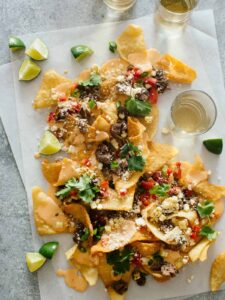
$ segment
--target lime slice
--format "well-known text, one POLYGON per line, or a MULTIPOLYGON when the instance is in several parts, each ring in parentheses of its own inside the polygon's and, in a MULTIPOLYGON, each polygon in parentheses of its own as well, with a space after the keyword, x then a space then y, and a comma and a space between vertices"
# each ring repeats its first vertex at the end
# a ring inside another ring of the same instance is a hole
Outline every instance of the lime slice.
POLYGON ((79 45, 75 46, 71 48, 71 52, 74 57, 77 61, 79 61, 92 54, 93 52, 93 51, 90 47, 83 45, 79 45))
POLYGON ((25 53, 30 57, 35 60, 44 60, 48 58, 48 49, 44 43, 43 41, 38 38, 37 37, 34 41, 26 51, 25 53))
POLYGON ((30 272, 33 272, 37 270, 45 263, 46 259, 44 256, 39 253, 33 252, 34 253, 30 252, 26 254, 26 261, 28 268, 30 272))
POLYGON ((39 151, 41 154, 48 155, 54 154, 60 151, 61 149, 61 145, 58 139, 49 131, 45 131, 43 135, 40 140, 39 147, 39 151))
POLYGON ((59 245, 59 244, 60 243, 52 241, 54 242, 50 242, 46 243, 40 248, 39 253, 43 255, 45 257, 49 259, 51 259, 55 253, 59 245))
POLYGON ((16 51, 21 49, 25 49, 25 45, 23 41, 17 37, 14 36, 10 36, 9 39, 9 44, 8 42, 9 47, 12 51, 16 51))
POLYGON ((223 140, 220 138, 216 138, 214 139, 208 139, 203 141, 203 143, 207 150, 210 152, 218 155, 222 153, 223 147, 223 140))
POLYGON ((33 79, 37 77, 39 74, 41 70, 41 68, 35 63, 30 60, 24 60, 19 70, 19 80, 21 80, 28 81, 33 79))

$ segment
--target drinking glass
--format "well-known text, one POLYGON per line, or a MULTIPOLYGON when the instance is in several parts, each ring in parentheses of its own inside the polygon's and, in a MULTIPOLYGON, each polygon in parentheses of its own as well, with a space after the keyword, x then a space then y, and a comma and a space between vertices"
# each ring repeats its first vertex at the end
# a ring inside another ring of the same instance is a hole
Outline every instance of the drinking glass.
POLYGON ((136 0, 103 0, 106 5, 112 9, 119 11, 123 11, 127 10, 133 6, 135 4, 136 0))
POLYGON ((188 20, 190 16, 191 13, 198 4, 199 0, 157 0, 157 13, 160 19, 161 23, 168 26, 174 24, 185 24, 188 20))
POLYGON ((215 122, 217 117, 217 109, 215 104, 212 98, 208 94, 203 91, 199 90, 189 90, 179 94, 175 99, 172 105, 171 110, 171 117, 173 125, 173 132, 183 134, 188 136, 193 135, 191 136, 202 134, 206 132, 211 129, 215 122))

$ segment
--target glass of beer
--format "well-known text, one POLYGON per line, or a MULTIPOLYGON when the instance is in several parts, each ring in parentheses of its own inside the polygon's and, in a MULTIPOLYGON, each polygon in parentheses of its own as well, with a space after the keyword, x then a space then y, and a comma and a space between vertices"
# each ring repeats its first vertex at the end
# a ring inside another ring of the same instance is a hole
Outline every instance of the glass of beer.
POLYGON ((103 0, 106 5, 112 9, 119 11, 122 11, 120 12, 127 10, 133 6, 135 4, 136 0, 103 0))
POLYGON ((190 136, 202 134, 206 132, 211 129, 214 124, 216 120, 217 114, 217 109, 215 104, 212 98, 206 93, 200 90, 190 90, 181 93, 176 97, 172 105, 171 110, 171 117, 174 129, 172 130, 178 134, 190 136))
POLYGON ((157 12, 161 20, 161 22, 165 24, 168 23, 168 25, 172 23, 183 24, 185 24, 188 20, 192 11, 197 5, 199 1, 200 0, 157 0, 157 12))

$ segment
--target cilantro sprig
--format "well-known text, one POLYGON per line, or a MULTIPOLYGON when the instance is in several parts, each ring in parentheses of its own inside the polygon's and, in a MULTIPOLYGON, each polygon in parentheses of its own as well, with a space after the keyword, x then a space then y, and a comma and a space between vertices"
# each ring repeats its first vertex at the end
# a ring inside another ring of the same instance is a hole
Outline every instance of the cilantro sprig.
POLYGON ((78 87, 88 87, 99 86, 101 83, 101 76, 97 73, 92 73, 90 76, 90 78, 86 80, 79 82, 78 87))
POLYGON ((128 99, 125 104, 127 110, 131 116, 135 116, 140 117, 148 116, 150 114, 151 110, 151 105, 149 102, 145 102, 131 97, 131 98, 128 99))
POLYGON ((58 198, 62 200, 65 198, 69 196, 72 190, 77 189, 78 191, 78 195, 76 196, 82 200, 87 203, 91 203, 94 198, 99 191, 99 187, 93 186, 92 181, 92 180, 88 175, 84 175, 79 178, 79 180, 73 178, 66 182, 65 187, 61 189, 55 194, 58 198))
POLYGON ((214 230, 214 229, 209 226, 205 226, 203 227, 202 227, 200 232, 199 233, 200 236, 207 237, 208 240, 212 240, 216 239, 217 235, 218 237, 218 232, 214 230))
POLYGON ((169 184, 165 184, 159 185, 156 184, 152 189, 149 190, 151 191, 149 191, 151 195, 155 195, 163 197, 164 196, 166 196, 168 191, 169 191, 170 187, 170 185, 169 184))
POLYGON ((94 240, 100 240, 103 233, 105 229, 105 226, 99 226, 95 228, 94 228, 93 232, 93 236, 94 240))
POLYGON ((145 165, 145 161, 141 154, 141 152, 138 147, 134 145, 131 143, 126 143, 122 148, 120 153, 120 157, 123 158, 127 158, 128 156, 128 169, 131 171, 141 171, 143 170, 145 165))
POLYGON ((111 252, 107 254, 107 262, 108 264, 113 266, 113 270, 115 275, 118 275, 123 274, 130 270, 130 261, 134 254, 134 250, 130 247, 126 246, 122 251, 118 250, 111 252))
POLYGON ((201 218, 209 217, 212 213, 214 211, 215 207, 214 203, 211 201, 205 200, 207 201, 201 202, 203 203, 198 203, 197 210, 197 211, 201 218))
POLYGON ((87 240, 89 238, 90 234, 90 230, 87 228, 85 228, 85 230, 83 234, 80 238, 81 241, 83 242, 87 240))

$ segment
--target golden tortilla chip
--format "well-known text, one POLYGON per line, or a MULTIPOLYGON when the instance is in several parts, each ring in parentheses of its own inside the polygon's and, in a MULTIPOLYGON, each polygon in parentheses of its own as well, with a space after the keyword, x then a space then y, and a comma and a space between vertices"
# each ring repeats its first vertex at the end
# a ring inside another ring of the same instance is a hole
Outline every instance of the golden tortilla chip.
POLYGON ((83 81, 89 79, 91 72, 91 70, 89 69, 85 69, 87 70, 83 70, 78 76, 79 77, 76 77, 74 81, 77 82, 83 81))
POLYGON ((130 243, 131 240, 137 231, 137 229, 134 221, 124 219, 116 228, 112 228, 110 232, 108 233, 104 232, 99 242, 91 248, 91 254, 94 255, 99 252, 108 253, 106 252, 111 252, 120 248, 121 248, 130 243))
POLYGON ((214 201, 217 201, 222 198, 225 197, 225 187, 209 183, 208 181, 203 181, 196 185, 193 189, 195 192, 201 195, 206 199, 214 201))
POLYGON ((224 252, 217 256, 213 263, 211 268, 210 283, 211 287, 211 291, 216 291, 220 289, 220 287, 225 280, 225 252, 224 252))
POLYGON ((44 74, 40 88, 40 89, 35 98, 33 103, 33 107, 36 109, 41 108, 51 107, 57 104, 57 94, 70 92, 70 88, 72 84, 71 80, 60 75, 53 70, 49 70, 44 74), (55 91, 53 90, 56 89, 55 91))
POLYGON ((196 245, 190 250, 188 254, 191 261, 194 262, 198 260, 199 259, 200 259, 202 252, 205 248, 206 247, 212 243, 212 241, 211 241, 206 238, 203 239, 196 245))
POLYGON ((97 266, 99 262, 99 260, 98 256, 92 256, 90 252, 90 251, 85 252, 81 252, 78 247, 73 254, 73 255, 70 260, 70 261, 73 265, 77 266, 77 265, 90 267, 92 268, 97 266))
POLYGON ((96 284, 98 280, 98 272, 96 268, 93 268, 85 266, 80 266, 80 268, 79 269, 83 276, 86 280, 90 286, 92 286, 96 285, 96 284))
POLYGON ((219 218, 223 215, 224 211, 224 200, 222 199, 220 199, 215 202, 214 201, 215 209, 213 213, 210 217, 210 222, 213 224, 217 222, 219 218))
POLYGON ((176 148, 170 145, 162 144, 152 142, 147 144, 150 152, 148 158, 146 162, 146 172, 154 172, 160 169, 173 158, 177 155, 178 151, 176 148))
POLYGON ((73 269, 61 270, 63 269, 58 269, 56 273, 58 275, 56 276, 64 277, 64 280, 67 286, 74 289, 79 292, 83 292, 88 288, 88 284, 86 280, 79 270, 79 269, 74 267, 73 269))
POLYGON ((66 212, 66 214, 72 215, 74 218, 86 226, 90 231, 90 236, 94 235, 93 234, 93 227, 88 213, 86 209, 83 205, 77 203, 74 203, 70 204, 64 204, 63 209, 64 212, 66 212))
POLYGON ((140 119, 141 124, 145 126, 146 130, 146 134, 147 142, 148 142, 152 141, 157 131, 158 124, 159 120, 159 113, 158 106, 155 104, 153 104, 151 109, 151 113, 150 116, 145 117, 140 119))
POLYGON ((52 162, 52 163, 47 160, 43 160, 41 166, 42 172, 46 180, 51 184, 53 184, 57 182, 59 177, 59 174, 61 170, 62 166, 62 162, 60 161, 52 162))
POLYGON ((151 243, 150 242, 158 241, 158 239, 150 232, 146 229, 147 230, 140 229, 142 230, 138 230, 134 235, 130 241, 130 243, 133 243, 139 241, 139 242, 143 241, 151 243))
POLYGON ((40 235, 45 235, 61 233, 68 232, 74 232, 74 225, 70 221, 70 220, 64 213, 57 202, 57 200, 52 198, 48 195, 39 187, 33 187, 32 191, 33 205, 33 210, 34 218, 37 230, 40 235))
POLYGON ((158 61, 161 59, 161 55, 160 53, 157 49, 153 48, 147 50, 148 52, 148 56, 149 60, 153 66, 156 66, 158 61))
POLYGON ((98 143, 109 139, 109 134, 107 132, 103 131, 99 131, 95 129, 95 127, 88 125, 87 128, 88 129, 86 134, 85 135, 86 141, 87 143, 91 143, 95 142, 98 143))
POLYGON ((127 58, 130 64, 138 68, 143 72, 150 72, 152 69, 152 65, 149 58, 149 54, 147 50, 145 48, 145 50, 129 54, 127 58))
POLYGON ((196 71, 186 64, 180 60, 168 54, 164 54, 157 63, 157 66, 161 68, 165 71, 167 76, 169 80, 179 83, 184 83, 189 84, 193 82, 196 79, 197 75, 196 71))
POLYGON ((108 295, 110 300, 124 300, 126 295, 126 293, 125 293, 121 295, 117 293, 116 292, 113 288, 109 287, 107 290, 108 295))
POLYGON ((70 179, 74 177, 78 177, 81 176, 82 171, 79 165, 76 161, 66 158, 64 158, 61 162, 62 166, 60 171, 58 179, 53 185, 56 186, 60 186, 64 184, 70 179))
POLYGON ((111 59, 105 62, 100 69, 100 74, 103 78, 107 79, 112 80, 112 78, 115 78, 126 73, 127 69, 127 68, 129 65, 126 61, 120 58, 113 58, 115 59, 111 59))
POLYGON ((141 27, 130 23, 122 33, 116 40, 117 44, 117 49, 120 56, 125 60, 129 62, 128 58, 130 54, 135 53, 142 52, 146 50, 146 44, 145 44, 143 31, 141 27))
POLYGON ((150 258, 157 252, 161 250, 163 248, 163 244, 159 242, 155 243, 151 243, 135 242, 137 243, 133 243, 133 245, 143 257, 150 258))
POLYGON ((92 127, 94 127, 96 131, 99 130, 97 131, 102 131, 108 133, 110 133, 110 129, 111 125, 106 119, 101 116, 98 116, 94 122, 93 121, 92 127))

